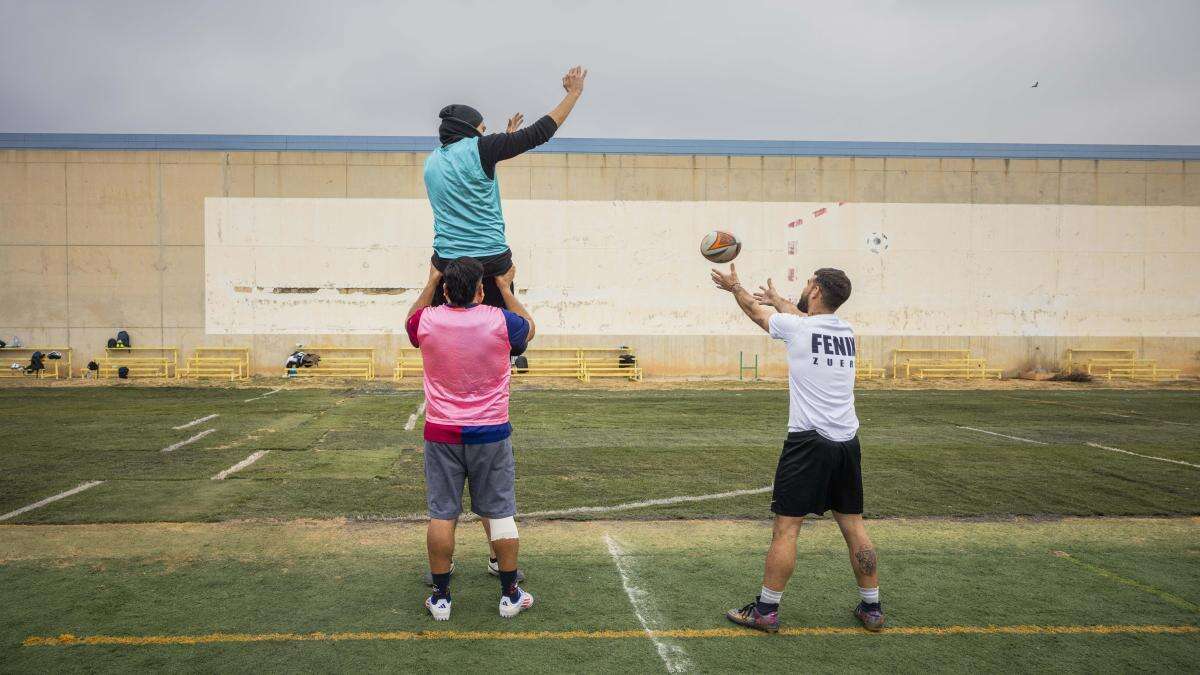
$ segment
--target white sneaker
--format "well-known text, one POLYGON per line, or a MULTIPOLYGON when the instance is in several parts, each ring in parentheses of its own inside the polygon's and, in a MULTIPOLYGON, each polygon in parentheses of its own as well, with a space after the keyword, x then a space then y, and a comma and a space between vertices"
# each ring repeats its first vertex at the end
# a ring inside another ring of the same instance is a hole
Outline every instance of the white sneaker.
POLYGON ((429 596, 425 602, 425 606, 432 616, 434 620, 441 621, 445 621, 449 620, 451 612, 451 601, 447 598, 439 599, 435 604, 433 596, 429 596))
MULTIPOLYGON (((488 573, 492 576, 498 577, 500 573, 498 561, 489 561, 488 566, 488 573)), ((516 580, 518 584, 525 581, 525 576, 522 570, 518 568, 516 580)))
POLYGON ((507 595, 502 595, 499 605, 499 613, 502 618, 511 618, 523 611, 530 608, 534 602, 533 596, 519 587, 518 586, 519 596, 516 602, 511 601, 507 595))

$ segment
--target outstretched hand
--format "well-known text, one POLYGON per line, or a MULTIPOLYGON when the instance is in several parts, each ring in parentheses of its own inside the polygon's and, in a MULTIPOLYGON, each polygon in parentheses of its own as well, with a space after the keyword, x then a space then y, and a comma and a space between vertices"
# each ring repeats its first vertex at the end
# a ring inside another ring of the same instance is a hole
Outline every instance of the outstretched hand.
POLYGON ((512 133, 520 129, 523 123, 523 114, 518 112, 508 120, 506 130, 507 133, 512 133))
POLYGON ((572 68, 563 76, 562 83, 564 89, 567 93, 577 96, 581 95, 583 90, 588 71, 581 66, 576 66, 572 68))
POLYGON ((772 279, 768 278, 766 287, 759 287, 759 292, 754 294, 754 298, 760 304, 774 307, 783 302, 788 302, 782 295, 780 295, 774 286, 772 279))
POLYGON ((731 263, 729 273, 723 273, 718 269, 714 268, 711 273, 711 277, 716 286, 720 289, 729 292, 734 292, 736 287, 740 287, 740 282, 736 270, 735 264, 731 263))

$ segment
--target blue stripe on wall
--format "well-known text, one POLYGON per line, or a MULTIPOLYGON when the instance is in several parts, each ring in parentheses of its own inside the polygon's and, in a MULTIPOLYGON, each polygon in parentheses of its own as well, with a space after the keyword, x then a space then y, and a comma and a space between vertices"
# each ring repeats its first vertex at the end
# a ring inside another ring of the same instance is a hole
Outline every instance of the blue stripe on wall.
MULTIPOLYGON (((1171 160, 1200 160, 1200 145, 1103 145, 812 141, 556 138, 535 151, 550 152, 625 154, 840 156, 845 157, 940 157, 1171 160)), ((0 149, 149 150, 423 152, 436 147, 437 138, 421 136, 314 136, 258 135, 138 134, 38 134, 0 133, 0 149)))

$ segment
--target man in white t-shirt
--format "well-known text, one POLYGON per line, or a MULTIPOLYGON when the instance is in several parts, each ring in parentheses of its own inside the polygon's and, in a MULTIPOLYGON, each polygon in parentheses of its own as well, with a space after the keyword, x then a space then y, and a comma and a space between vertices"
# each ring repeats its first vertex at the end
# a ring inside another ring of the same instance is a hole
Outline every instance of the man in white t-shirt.
POLYGON ((851 283, 843 271, 831 268, 817 269, 808 281, 796 306, 778 294, 771 281, 754 296, 741 285, 733 265, 728 274, 713 269, 712 278, 718 288, 732 293, 739 306, 751 320, 787 346, 790 397, 788 434, 776 470, 771 507, 776 516, 760 595, 746 607, 728 611, 727 618, 740 625, 775 633, 779 628, 778 612, 780 599, 795 566, 797 537, 805 515, 831 511, 849 548, 851 566, 858 583, 860 600, 853 613, 869 631, 882 630, 884 619, 879 596, 876 552, 862 522, 863 498, 858 423, 854 407, 856 344, 852 328, 833 313, 850 297, 851 283))

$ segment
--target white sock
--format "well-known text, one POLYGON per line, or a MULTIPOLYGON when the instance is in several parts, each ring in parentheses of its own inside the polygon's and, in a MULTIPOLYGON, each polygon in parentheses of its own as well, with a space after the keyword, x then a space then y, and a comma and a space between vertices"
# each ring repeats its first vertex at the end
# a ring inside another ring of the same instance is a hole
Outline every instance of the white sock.
POLYGON ((870 588, 871 589, 859 587, 858 590, 862 601, 869 604, 880 603, 880 593, 878 587, 870 588))
POLYGON ((783 591, 775 591, 764 586, 761 588, 759 601, 765 604, 779 604, 782 596, 783 591))

